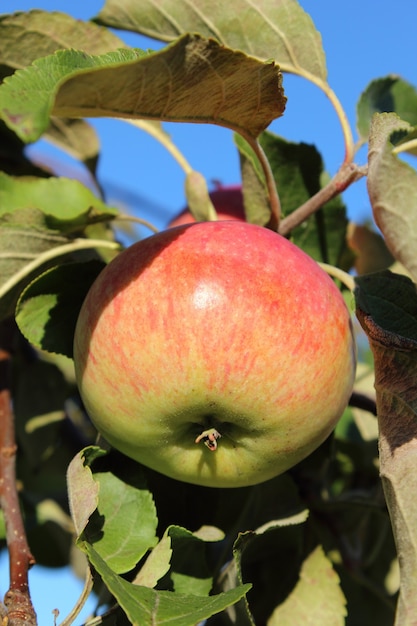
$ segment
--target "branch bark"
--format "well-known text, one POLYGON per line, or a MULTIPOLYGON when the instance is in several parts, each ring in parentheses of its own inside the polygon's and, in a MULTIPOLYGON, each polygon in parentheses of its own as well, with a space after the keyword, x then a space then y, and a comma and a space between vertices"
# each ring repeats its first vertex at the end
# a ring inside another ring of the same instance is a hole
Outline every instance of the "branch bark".
POLYGON ((344 163, 336 174, 327 185, 297 209, 291 213, 281 221, 278 231, 281 235, 286 236, 297 226, 303 222, 325 204, 341 193, 354 182, 366 175, 366 169, 354 163, 344 163))
POLYGON ((21 513, 16 483, 16 452, 17 448, 15 440, 14 419, 12 408, 10 387, 11 373, 11 356, 8 351, 0 348, 0 505, 4 513, 6 528, 6 536, 9 553, 10 573, 10 586, 4 598, 4 606, 6 610, 6 616, 3 621, 9 626, 36 626, 37 620, 30 596, 28 580, 28 570, 35 561, 30 551, 27 541, 21 513))

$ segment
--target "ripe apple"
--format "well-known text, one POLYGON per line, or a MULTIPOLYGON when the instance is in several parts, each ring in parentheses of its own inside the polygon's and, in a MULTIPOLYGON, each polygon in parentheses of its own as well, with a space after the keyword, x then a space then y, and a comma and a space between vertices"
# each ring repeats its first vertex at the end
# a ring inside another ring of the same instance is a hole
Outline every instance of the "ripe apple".
MULTIPOLYGON (((210 193, 210 198, 217 212, 218 220, 238 220, 245 221, 245 215, 242 189, 241 185, 233 185, 223 186, 218 184, 215 190, 210 193)), ((168 227, 171 228, 185 224, 194 223, 196 220, 187 206, 169 223, 168 227)))
POLYGON ((176 479, 212 487, 239 487, 259 483, 282 473, 312 452, 330 433, 347 404, 352 389, 355 367, 355 351, 349 312, 338 288, 318 264, 288 240, 265 228, 238 221, 217 221, 191 224, 167 230, 132 245, 111 262, 97 278, 84 301, 75 332, 74 355, 77 381, 84 404, 95 426, 115 448, 151 468, 176 479))

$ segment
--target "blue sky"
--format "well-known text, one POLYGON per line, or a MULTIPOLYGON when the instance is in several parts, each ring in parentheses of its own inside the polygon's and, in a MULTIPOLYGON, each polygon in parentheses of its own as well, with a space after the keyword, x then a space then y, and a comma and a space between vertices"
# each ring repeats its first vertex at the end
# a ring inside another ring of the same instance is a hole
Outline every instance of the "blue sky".
MULTIPOLYGON (((417 39, 414 32, 417 19, 417 3, 406 0, 399 0, 394 4, 388 0, 352 0, 348 3, 331 0, 301 0, 300 4, 311 16, 322 36, 327 59, 329 82, 345 109, 351 124, 355 128, 355 108, 360 94, 371 80, 392 73, 397 74, 417 86, 417 39)), ((108 201, 121 200, 128 203, 135 214, 150 220, 158 227, 163 227, 184 204, 183 171, 155 140, 121 121, 94 120, 103 146, 99 169, 99 177, 108 195, 108 201)), ((288 101, 285 116, 274 123, 270 129, 290 140, 315 144, 322 153, 327 170, 334 175, 343 160, 344 151, 339 123, 330 103, 318 89, 301 78, 286 76, 283 81, 288 101)), ((240 179, 237 155, 229 131, 211 126, 170 124, 165 126, 193 167, 203 173, 209 181, 219 180, 225 183, 235 183, 240 179)), ((39 567, 31 572, 32 594, 41 625, 53 624, 52 608, 59 607, 63 619, 80 591, 80 583, 72 580, 65 570, 47 574, 39 567)), ((65 11, 83 20, 97 13, 103 4, 101 0, 78 2, 71 0, 46 0, 35 3, 24 0, 2 0, 0 9, 3 13, 34 8, 65 11)), ((359 220, 370 213, 365 184, 362 180, 344 194, 350 215, 359 220)), ((0 595, 7 589, 7 563, 4 554, 0 561, 0 595)), ((36 151, 68 163, 60 153, 42 144, 32 147, 36 151)), ((149 40, 145 43, 136 36, 127 35, 128 44, 140 47, 149 47, 149 40)), ((366 154, 363 150, 356 159, 360 163, 365 161, 366 154)))

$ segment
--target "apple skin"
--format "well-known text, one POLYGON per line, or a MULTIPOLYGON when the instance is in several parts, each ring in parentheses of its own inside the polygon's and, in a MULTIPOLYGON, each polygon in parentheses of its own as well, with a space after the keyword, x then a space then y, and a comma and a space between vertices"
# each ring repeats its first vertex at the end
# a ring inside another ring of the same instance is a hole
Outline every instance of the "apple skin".
MULTIPOLYGON (((215 190, 209 193, 210 198, 216 210, 217 214, 218 220, 235 220, 246 221, 245 215, 242 189, 241 185, 229 185, 225 186, 218 184, 215 190)), ((190 210, 186 207, 168 224, 168 228, 175 227, 186 224, 195 223, 196 221, 190 210)))
POLYGON ((75 333, 74 352, 76 376, 81 396, 92 421, 110 444, 130 457, 174 479, 211 487, 242 487, 266 481, 301 461, 327 438, 349 401, 355 373, 355 351, 350 316, 340 291, 318 264, 285 238, 265 228, 238 221, 201 222, 167 230, 132 245, 109 264, 97 278, 82 305, 75 333), (216 429, 222 436, 215 451, 195 440, 205 429, 216 429))

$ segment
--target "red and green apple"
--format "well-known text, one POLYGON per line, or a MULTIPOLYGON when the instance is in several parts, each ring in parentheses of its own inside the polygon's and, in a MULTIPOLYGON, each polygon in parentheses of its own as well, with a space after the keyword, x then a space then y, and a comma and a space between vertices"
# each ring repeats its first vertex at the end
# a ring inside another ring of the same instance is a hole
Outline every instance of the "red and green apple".
POLYGON ((239 221, 214 221, 181 226, 156 234, 127 248, 104 269, 90 289, 80 313, 75 333, 74 354, 77 381, 82 398, 93 423, 110 444, 135 460, 175 479, 212 487, 239 487, 259 483, 278 475, 305 458, 328 437, 349 401, 355 374, 355 350, 350 315, 339 289, 319 265, 291 242, 268 229, 239 221))

